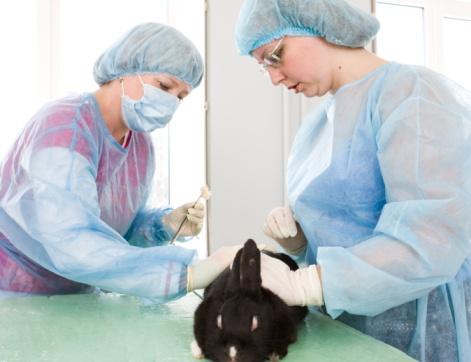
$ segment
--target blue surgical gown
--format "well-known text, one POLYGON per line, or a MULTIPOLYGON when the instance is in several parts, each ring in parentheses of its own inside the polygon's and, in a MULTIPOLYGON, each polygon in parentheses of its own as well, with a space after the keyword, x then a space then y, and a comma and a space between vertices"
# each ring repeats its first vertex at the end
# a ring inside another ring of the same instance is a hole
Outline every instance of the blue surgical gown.
POLYGON ((187 266, 194 259, 195 251, 165 244, 172 236, 160 219, 172 209, 152 208, 147 204, 155 167, 153 145, 148 134, 133 132, 126 148, 117 142, 106 127, 94 95, 86 93, 52 102, 42 108, 24 129, 1 165, 0 176, 0 290, 44 294, 69 293, 87 291, 93 286, 101 289, 145 297, 160 302, 176 298, 186 293, 187 266))
POLYGON ((296 136, 289 160, 287 180, 290 205, 308 240, 306 263, 321 265, 323 290, 326 310, 332 316, 423 361, 471 361, 470 335, 471 321, 471 170, 471 93, 445 77, 423 67, 388 63, 359 79, 342 87, 304 120, 296 136))

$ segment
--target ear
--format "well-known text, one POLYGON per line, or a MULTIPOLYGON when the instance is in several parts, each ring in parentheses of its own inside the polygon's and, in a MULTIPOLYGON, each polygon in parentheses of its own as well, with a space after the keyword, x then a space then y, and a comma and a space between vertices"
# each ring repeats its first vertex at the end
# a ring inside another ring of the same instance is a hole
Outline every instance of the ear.
POLYGON ((226 298, 235 293, 239 290, 240 286, 240 263, 242 252, 243 249, 240 249, 237 253, 233 261, 232 266, 229 277, 226 287, 225 292, 225 298, 226 298))
POLYGON ((261 284, 262 282, 260 272, 260 251, 257 247, 256 243, 250 238, 244 245, 241 256, 240 261, 240 285, 242 290, 251 294, 259 294, 261 291, 261 284))

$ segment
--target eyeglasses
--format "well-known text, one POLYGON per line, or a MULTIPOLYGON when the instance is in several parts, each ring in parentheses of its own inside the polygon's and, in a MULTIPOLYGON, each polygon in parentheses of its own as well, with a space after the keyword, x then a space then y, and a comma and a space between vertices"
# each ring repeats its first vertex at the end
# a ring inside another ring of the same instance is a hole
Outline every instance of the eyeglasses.
POLYGON ((282 44, 283 38, 281 38, 277 43, 273 49, 273 50, 263 57, 262 62, 260 65, 260 70, 263 74, 267 74, 268 72, 268 67, 272 67, 276 68, 280 66, 281 64, 281 59, 283 48, 282 49, 282 44))

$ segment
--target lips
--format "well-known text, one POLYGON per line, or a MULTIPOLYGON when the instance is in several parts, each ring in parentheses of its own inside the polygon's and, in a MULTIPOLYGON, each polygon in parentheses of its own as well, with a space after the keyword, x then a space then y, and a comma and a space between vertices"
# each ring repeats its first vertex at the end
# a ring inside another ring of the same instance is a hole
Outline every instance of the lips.
POLYGON ((301 83, 297 83, 293 85, 292 85, 288 87, 287 86, 288 90, 294 90, 296 94, 300 92, 304 89, 304 87, 301 83))

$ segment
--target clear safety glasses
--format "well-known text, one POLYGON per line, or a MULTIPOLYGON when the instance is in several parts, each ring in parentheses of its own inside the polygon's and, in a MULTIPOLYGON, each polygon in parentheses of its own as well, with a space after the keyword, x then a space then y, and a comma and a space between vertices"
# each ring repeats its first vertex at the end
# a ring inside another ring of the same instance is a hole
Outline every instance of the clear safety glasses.
POLYGON ((283 48, 282 49, 282 44, 283 38, 281 38, 277 43, 273 49, 272 51, 271 51, 263 57, 262 62, 260 65, 260 71, 264 74, 268 74, 268 67, 272 67, 276 68, 280 66, 281 64, 281 59, 283 48))

